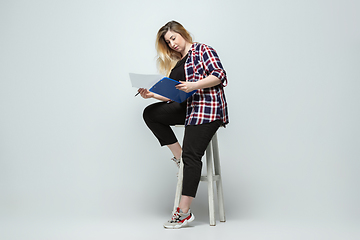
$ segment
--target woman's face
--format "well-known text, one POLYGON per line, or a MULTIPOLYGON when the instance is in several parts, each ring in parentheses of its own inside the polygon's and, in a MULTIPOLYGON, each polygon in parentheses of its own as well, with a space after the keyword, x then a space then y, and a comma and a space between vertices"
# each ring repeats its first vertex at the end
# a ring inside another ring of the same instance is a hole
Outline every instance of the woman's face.
POLYGON ((187 44, 186 40, 179 34, 170 30, 169 30, 164 36, 165 41, 171 49, 172 49, 183 54, 184 52, 185 54, 187 44))

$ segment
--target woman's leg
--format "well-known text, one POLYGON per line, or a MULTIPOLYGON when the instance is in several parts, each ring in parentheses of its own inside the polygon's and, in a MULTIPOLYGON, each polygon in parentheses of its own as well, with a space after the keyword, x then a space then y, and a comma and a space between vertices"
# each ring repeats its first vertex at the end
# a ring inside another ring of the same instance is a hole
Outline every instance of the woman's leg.
POLYGON ((186 102, 182 103, 173 102, 169 103, 163 102, 152 104, 145 108, 143 115, 144 120, 148 127, 153 132, 155 136, 158 140, 161 146, 167 146, 173 154, 176 159, 180 159, 182 150, 180 145, 173 131, 170 126, 175 125, 179 125, 184 124, 185 120, 186 112, 186 102))
POLYGON ((176 143, 168 145, 167 146, 170 150, 175 158, 178 160, 181 158, 182 150, 181 146, 178 141, 177 143, 176 141, 176 143))
POLYGON ((192 201, 195 197, 200 180, 201 176, 202 162, 201 160, 210 141, 215 133, 221 125, 221 121, 216 121, 214 122, 208 123, 200 125, 192 125, 186 126, 185 131, 183 144, 183 148, 182 159, 184 164, 183 179, 183 186, 182 195, 179 206, 181 210, 185 213, 189 210, 192 201))
POLYGON ((180 210, 181 209, 183 213, 187 213, 189 210, 192 202, 194 198, 194 197, 182 195, 181 198, 179 205, 180 210))

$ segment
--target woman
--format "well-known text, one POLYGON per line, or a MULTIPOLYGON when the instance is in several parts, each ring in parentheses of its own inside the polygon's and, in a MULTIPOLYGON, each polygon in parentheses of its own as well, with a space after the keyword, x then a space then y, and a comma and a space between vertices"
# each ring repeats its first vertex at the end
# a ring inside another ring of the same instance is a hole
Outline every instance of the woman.
POLYGON ((189 33, 181 24, 175 21, 170 21, 158 31, 156 42, 156 48, 158 55, 157 63, 161 73, 181 82, 176 88, 185 92, 197 90, 192 96, 182 103, 174 102, 167 98, 141 88, 139 92, 143 98, 154 98, 162 101, 148 106, 144 111, 143 117, 147 125, 154 134, 162 146, 167 146, 174 156, 172 160, 179 166, 181 157, 184 164, 182 194, 179 206, 169 221, 164 224, 164 228, 179 228, 194 220, 194 216, 190 211, 190 206, 197 190, 201 175, 202 162, 201 160, 208 144, 219 127, 228 124, 228 118, 227 105, 223 88, 227 85, 226 75, 216 51, 208 45, 193 42, 189 33), (185 129, 182 148, 170 126, 173 125, 185 125, 185 129))

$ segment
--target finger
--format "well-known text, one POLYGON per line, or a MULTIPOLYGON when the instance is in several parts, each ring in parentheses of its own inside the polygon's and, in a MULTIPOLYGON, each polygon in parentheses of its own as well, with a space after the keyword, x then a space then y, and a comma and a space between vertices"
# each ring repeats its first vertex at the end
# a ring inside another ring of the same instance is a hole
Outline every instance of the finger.
POLYGON ((141 87, 140 94, 143 95, 147 93, 147 90, 142 88, 141 87))
POLYGON ((182 83, 175 86, 177 89, 180 89, 184 87, 186 85, 182 83))

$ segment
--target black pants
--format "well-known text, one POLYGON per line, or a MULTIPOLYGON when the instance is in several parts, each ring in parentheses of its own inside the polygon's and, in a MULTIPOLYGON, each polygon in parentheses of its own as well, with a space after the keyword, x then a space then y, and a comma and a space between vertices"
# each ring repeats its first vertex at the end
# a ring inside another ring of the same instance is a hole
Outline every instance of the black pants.
MULTIPOLYGON (((219 119, 213 122, 199 125, 189 125, 185 127, 182 149, 182 159, 184 164, 183 181, 183 186, 182 195, 195 197, 200 180, 201 174, 202 164, 201 160, 210 141, 222 123, 219 119)), ((157 138, 161 146, 173 144, 177 142, 177 139, 170 126, 184 124, 186 115, 186 102, 180 103, 173 102, 169 103, 163 102, 159 102, 146 107, 143 114, 144 121, 157 138)))

